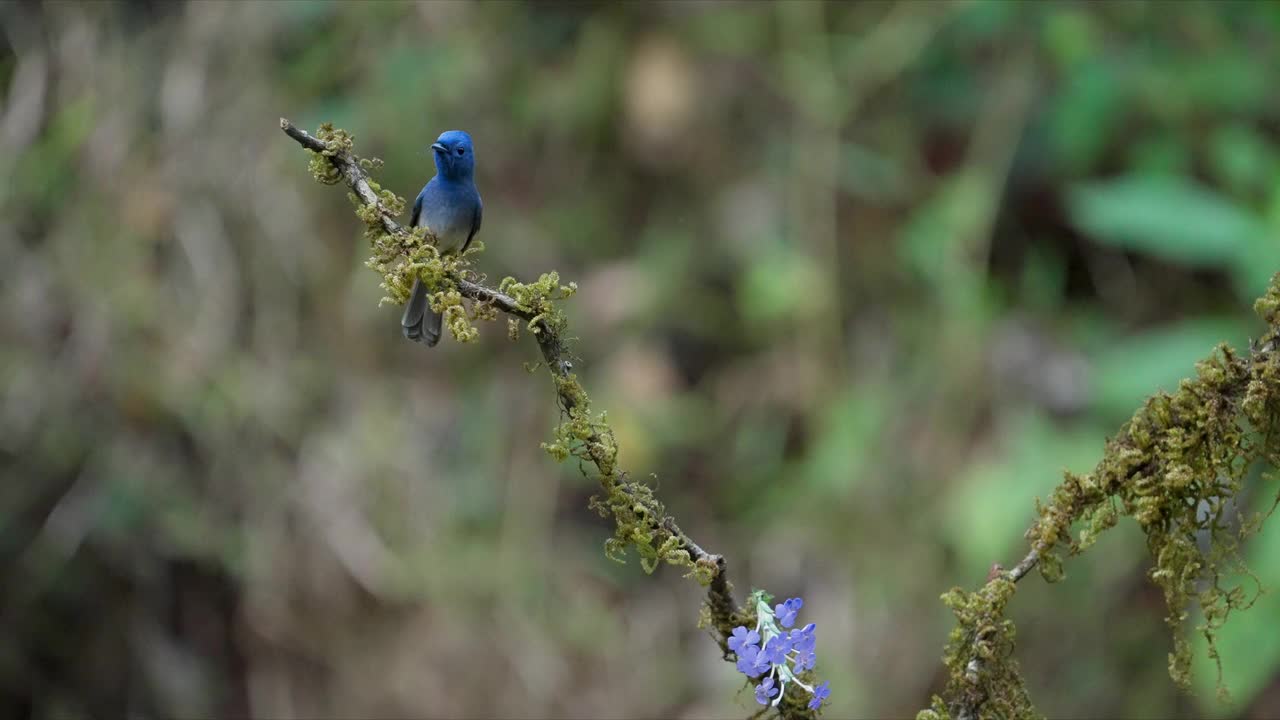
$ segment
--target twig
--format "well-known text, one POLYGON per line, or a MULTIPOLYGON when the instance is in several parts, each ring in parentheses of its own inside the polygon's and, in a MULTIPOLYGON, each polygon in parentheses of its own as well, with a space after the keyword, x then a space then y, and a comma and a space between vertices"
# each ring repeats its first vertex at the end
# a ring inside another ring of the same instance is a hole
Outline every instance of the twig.
POLYGON ((1041 549, 1038 543, 1015 567, 1008 572, 1008 578, 1014 582, 1017 582, 1029 573, 1037 564, 1040 558, 1041 549))
MULTIPOLYGON (((953 704, 955 720, 977 720, 980 716, 980 712, 987 699, 986 694, 982 689, 981 676, 984 671, 983 659, 975 654, 965 665, 965 678, 972 688, 953 704)), ((1045 549, 1042 543, 1036 542, 1026 556, 1010 570, 999 573, 999 566, 994 567, 988 580, 988 584, 994 580, 1003 578, 1016 583, 1028 575, 1038 564, 1045 549)))
MULTIPOLYGON (((512 297, 496 289, 459 277, 450 277, 461 295, 479 303, 484 303, 508 315, 535 323, 534 335, 549 373, 556 378, 568 378, 573 364, 567 359, 563 341, 556 331, 529 309, 522 306, 512 297)), ((734 605, 723 556, 705 550, 679 528, 672 518, 666 518, 661 525, 677 539, 696 565, 706 568, 713 573, 708 589, 708 602, 714 626, 720 628, 730 626, 734 605)), ((361 166, 358 158, 345 150, 328 154, 328 159, 341 174, 344 181, 364 205, 377 208, 382 227, 389 234, 396 235, 407 232, 384 207, 370 184, 368 172, 361 166)), ((331 152, 327 144, 281 117, 280 128, 303 147, 318 153, 331 152)), ((573 409, 578 402, 573 395, 563 390, 565 386, 557 383, 559 403, 567 410, 573 409)), ((723 632, 717 632, 717 639, 723 651, 727 653, 727 639, 723 632)), ((609 473, 600 457, 592 455, 593 461, 603 473, 609 473)), ((599 443, 602 439, 594 435, 586 439, 588 444, 599 443)))

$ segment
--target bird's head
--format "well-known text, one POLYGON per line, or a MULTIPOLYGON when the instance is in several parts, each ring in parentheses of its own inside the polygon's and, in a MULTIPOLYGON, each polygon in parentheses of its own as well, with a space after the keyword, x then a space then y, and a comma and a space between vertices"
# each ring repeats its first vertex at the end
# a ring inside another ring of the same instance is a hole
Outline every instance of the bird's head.
POLYGON ((431 145, 438 173, 444 178, 458 180, 471 178, 474 171, 475 160, 471 137, 465 131, 451 130, 441 134, 435 143, 431 145))

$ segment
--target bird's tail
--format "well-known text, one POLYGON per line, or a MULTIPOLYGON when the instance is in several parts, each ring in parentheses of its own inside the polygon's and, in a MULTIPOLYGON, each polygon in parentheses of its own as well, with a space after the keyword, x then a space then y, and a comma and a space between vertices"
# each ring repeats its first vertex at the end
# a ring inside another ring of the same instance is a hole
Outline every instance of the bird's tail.
POLYGON ((421 280, 416 279, 402 319, 402 330, 405 338, 414 341, 423 343, 430 347, 434 346, 439 342, 442 332, 442 315, 431 310, 429 305, 427 288, 422 285, 421 280))

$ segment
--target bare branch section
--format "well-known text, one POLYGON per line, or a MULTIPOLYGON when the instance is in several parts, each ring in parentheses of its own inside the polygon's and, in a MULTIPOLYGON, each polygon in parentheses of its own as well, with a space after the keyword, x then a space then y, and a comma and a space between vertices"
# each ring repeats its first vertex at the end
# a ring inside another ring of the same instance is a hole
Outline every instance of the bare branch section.
MULTIPOLYGON (((455 285, 462 296, 532 324, 536 341, 548 371, 555 382, 559 404, 568 412, 578 409, 582 401, 576 382, 570 382, 572 369, 560 333, 534 311, 524 306, 511 295, 460 276, 450 276, 448 280, 455 285)), ((672 518, 666 517, 659 521, 661 529, 675 538, 704 578, 709 578, 707 605, 711 614, 711 623, 722 651, 728 655, 727 635, 735 623, 735 606, 723 556, 707 551, 681 530, 672 518)), ((379 221, 387 234, 398 236, 407 232, 380 200, 360 159, 348 151, 334 148, 281 117, 280 128, 306 149, 325 154, 345 183, 365 207, 377 209, 379 221)), ((590 452, 588 456, 603 476, 613 477, 618 473, 610 454, 590 452)), ((584 439, 588 448, 607 447, 605 439, 593 434, 584 439)), ((633 493, 626 485, 614 486, 622 493, 633 493)))

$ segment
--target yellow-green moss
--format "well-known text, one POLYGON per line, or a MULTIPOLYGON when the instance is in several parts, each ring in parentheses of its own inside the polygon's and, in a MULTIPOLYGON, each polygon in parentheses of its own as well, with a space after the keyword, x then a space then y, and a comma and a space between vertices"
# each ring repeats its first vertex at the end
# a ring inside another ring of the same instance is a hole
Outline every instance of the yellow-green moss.
MULTIPOLYGON (((972 594, 955 587, 942 596, 943 603, 956 615, 957 624, 951 633, 943 660, 949 671, 946 693, 952 704, 960 702, 980 708, 981 717, 1004 718, 1034 718, 1039 716, 1034 709, 1012 654, 1015 646, 1015 626, 1004 615, 1005 607, 1014 594, 1017 585, 1002 574, 972 594)), ((942 718, 953 717, 952 709, 942 698, 935 696, 930 710, 924 711, 921 716, 942 718)))
MULTIPOLYGON (((647 485, 631 480, 617 468, 617 447, 605 414, 592 414, 589 398, 575 375, 566 368, 551 368, 565 417, 543 448, 559 461, 576 457, 584 468, 594 465, 604 494, 591 499, 591 508, 616 520, 615 534, 605 542, 606 555, 621 562, 627 548, 634 548, 645 571, 651 574, 661 562, 687 567, 691 576, 708 585, 719 571, 713 563, 693 561, 682 536, 672 531, 673 522, 647 485)), ((365 229, 364 235, 373 252, 365 264, 382 276, 383 301, 401 305, 408 300, 415 279, 431 288, 430 307, 444 316, 444 323, 457 340, 469 343, 479 336, 472 320, 496 320, 498 310, 485 303, 473 303, 469 313, 457 285, 459 279, 473 278, 470 259, 485 247, 478 241, 461 254, 440 254, 426 228, 405 228, 389 233, 384 219, 397 217, 404 211, 405 200, 367 178, 378 202, 367 204, 354 194, 348 194, 365 229)), ((568 323, 556 303, 577 293, 577 283, 562 284, 557 273, 550 272, 527 284, 507 276, 498 289, 513 299, 529 318, 524 327, 543 341, 561 337, 568 323)), ((330 159, 341 153, 354 153, 351 134, 324 123, 316 134, 327 150, 312 154, 310 169, 316 180, 330 185, 344 179, 330 159)), ((379 168, 382 163, 376 159, 356 159, 366 172, 379 168)), ((511 317, 508 327, 509 338, 518 339, 521 324, 511 317)))
POLYGON ((309 170, 314 178, 321 183, 331 185, 342 181, 342 174, 329 159, 342 152, 350 152, 353 146, 353 137, 344 130, 336 129, 329 123, 324 123, 319 128, 316 137, 326 144, 326 150, 318 152, 308 149, 307 151, 310 156, 309 170))
MULTIPOLYGON (((1257 530, 1265 516, 1241 517, 1236 502, 1249 469, 1258 464, 1280 465, 1277 418, 1280 411, 1280 366, 1275 349, 1280 343, 1280 274, 1254 307, 1269 329, 1247 358, 1222 345, 1197 365, 1195 378, 1184 380, 1174 394, 1156 393, 1108 442, 1101 462, 1086 476, 1067 473, 1046 504, 1037 502, 1038 518, 1026 535, 1038 552, 1040 573, 1050 582, 1063 577, 1062 553, 1074 555, 1086 550, 1123 515, 1134 519, 1145 534, 1153 565, 1148 574, 1164 593, 1173 648, 1169 655, 1169 675, 1181 688, 1189 685, 1191 650, 1185 628, 1193 608, 1198 606, 1204 619, 1195 629, 1208 641, 1209 655, 1218 664, 1219 693, 1224 695, 1215 635, 1232 611, 1247 608, 1257 595, 1242 584, 1229 585, 1228 576, 1252 578, 1238 556, 1241 541, 1257 530), (1077 538, 1070 534, 1075 525, 1081 525, 1077 538)), ((917 717, 932 720, 951 717, 957 707, 977 708, 981 717, 1034 717, 1035 713, 1012 658, 1014 630, 1003 611, 1016 586, 1004 572, 971 595, 956 588, 943 597, 958 619, 943 657, 949 676, 945 701, 939 697, 917 717)))
MULTIPOLYGON (((553 333, 559 333, 567 326, 562 312, 555 306, 555 301, 573 296, 577 290, 576 282, 561 286, 558 273, 553 271, 541 275, 537 281, 529 283, 521 283, 511 277, 504 278, 499 285, 499 290, 514 299, 520 307, 533 315, 527 324, 528 330, 536 335, 542 331, 539 325, 544 325, 553 333)), ((518 330, 509 330, 509 336, 518 337, 518 330)))

